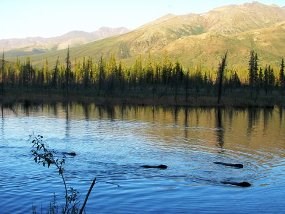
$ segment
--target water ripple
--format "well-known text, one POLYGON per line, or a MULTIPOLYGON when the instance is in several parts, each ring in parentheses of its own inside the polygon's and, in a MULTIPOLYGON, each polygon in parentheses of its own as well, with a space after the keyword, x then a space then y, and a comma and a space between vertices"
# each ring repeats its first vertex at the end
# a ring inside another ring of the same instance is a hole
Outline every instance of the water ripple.
MULTIPOLYGON (((214 111, 195 113, 195 111, 189 112, 187 121, 179 114, 174 121, 171 113, 163 112, 155 115, 156 119, 142 111, 133 112, 130 108, 123 119, 95 115, 87 120, 84 114, 70 111, 70 119, 66 119, 65 110, 59 107, 57 116, 39 111, 27 117, 19 111, 17 116, 9 116, 1 123, 3 124, 0 147, 0 206, 4 213, 32 213, 32 205, 36 205, 39 211, 41 207, 48 207, 55 192, 59 206, 64 203, 64 190, 61 180, 55 168, 48 169, 34 163, 30 153, 31 146, 27 137, 34 132, 44 135, 45 142, 59 153, 64 152, 75 151, 77 155, 73 157, 66 157, 65 169, 68 186, 73 186, 79 190, 82 201, 93 178, 97 177, 97 181, 87 206, 88 213, 201 213, 256 213, 270 211, 277 213, 285 208, 283 201, 284 194, 280 189, 285 186, 284 176, 285 172, 284 145, 280 142, 284 137, 284 125, 277 126, 274 122, 275 112, 269 124, 265 128, 264 121, 260 120, 252 125, 243 112, 239 112, 232 118, 232 124, 228 124, 229 118, 225 119, 223 127, 216 127, 214 111), (251 183, 253 187, 245 189, 222 184, 226 180, 239 182, 246 181, 251 183), (168 166, 167 170, 151 169, 145 169, 140 166, 145 164, 154 165, 164 164, 168 166), (243 164, 244 168, 240 169, 214 164, 218 162, 243 164), (274 134, 265 131, 267 127, 271 128, 274 134), (264 138, 266 143, 261 143, 264 138)), ((97 113, 95 108, 91 115, 97 113)))

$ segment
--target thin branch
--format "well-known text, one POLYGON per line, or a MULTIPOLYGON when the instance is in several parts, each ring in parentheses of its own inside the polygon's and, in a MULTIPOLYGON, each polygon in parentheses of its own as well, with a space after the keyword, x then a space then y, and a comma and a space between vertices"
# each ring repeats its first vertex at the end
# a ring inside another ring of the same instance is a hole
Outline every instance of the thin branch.
POLYGON ((89 196, 95 184, 96 180, 96 178, 94 178, 90 187, 86 196, 83 204, 81 209, 80 210, 79 214, 82 214, 87 202, 89 196))

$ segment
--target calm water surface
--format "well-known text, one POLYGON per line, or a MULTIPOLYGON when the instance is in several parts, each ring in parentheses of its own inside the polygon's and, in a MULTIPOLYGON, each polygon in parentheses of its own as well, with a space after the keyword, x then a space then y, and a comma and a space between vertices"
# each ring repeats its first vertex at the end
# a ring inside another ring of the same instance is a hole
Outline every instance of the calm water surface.
POLYGON ((64 190, 59 176, 54 168, 48 169, 34 163, 31 153, 30 134, 41 134, 49 147, 59 151, 75 151, 78 155, 74 157, 67 157, 65 169, 68 185, 78 189, 82 201, 93 178, 97 177, 97 182, 90 196, 86 209, 86 213, 261 213, 284 213, 285 207, 285 117, 282 109, 201 109, 197 108, 187 109, 170 109, 147 107, 105 107, 93 105, 70 104, 66 105, 61 104, 34 106, 26 106, 19 104, 9 108, 4 108, 0 124, 0 213, 32 213, 32 206, 36 206, 38 211, 45 214, 55 192, 59 207, 64 203, 64 190), (221 181, 251 182, 252 187, 244 188, 221 184, 221 181), (213 164, 214 161, 244 164, 244 169, 239 169, 213 164), (144 164, 166 164, 169 168, 165 170, 140 168, 144 164))

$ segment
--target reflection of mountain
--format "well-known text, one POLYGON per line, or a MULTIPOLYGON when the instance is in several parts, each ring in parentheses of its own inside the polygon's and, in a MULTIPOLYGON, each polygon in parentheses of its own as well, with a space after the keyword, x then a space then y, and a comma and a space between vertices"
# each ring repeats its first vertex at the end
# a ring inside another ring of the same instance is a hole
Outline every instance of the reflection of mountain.
MULTIPOLYGON (((90 56, 98 58, 102 55, 108 56, 114 53, 119 59, 131 64, 139 55, 146 56, 150 53, 153 58, 162 58, 165 53, 174 59, 178 59, 186 66, 200 66, 203 68, 216 68, 222 54, 227 50, 229 51, 229 66, 237 69, 241 67, 247 66, 249 53, 251 49, 255 49, 261 57, 259 62, 263 64, 279 65, 281 56, 285 56, 285 9, 274 5, 269 6, 255 2, 241 5, 232 5, 215 9, 203 14, 191 14, 178 16, 169 14, 128 33, 79 46, 71 49, 71 56, 77 58, 85 56, 90 56)), ((61 59, 65 59, 66 51, 53 51, 47 54, 35 54, 32 58, 34 61, 40 63, 45 56, 53 63, 59 55, 61 59)))

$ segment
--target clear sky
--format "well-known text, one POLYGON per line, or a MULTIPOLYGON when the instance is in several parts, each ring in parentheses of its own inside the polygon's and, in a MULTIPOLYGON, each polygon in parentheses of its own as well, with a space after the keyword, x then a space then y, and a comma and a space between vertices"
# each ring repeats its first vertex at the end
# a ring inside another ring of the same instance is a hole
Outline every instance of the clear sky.
MULTIPOLYGON (((247 2, 253 2, 246 0, 157 0, 1 0, 0 4, 1 8, 0 13, 0 18, 1 22, 0 29, 0 39, 11 38, 21 38, 35 36, 47 37, 58 36, 73 30, 81 30, 89 32, 94 31, 102 26, 115 27, 124 26, 133 29, 168 13, 180 14, 197 13, 203 13, 217 7, 232 4, 241 4, 247 2)), ((281 6, 285 6, 285 0, 259 0, 259 2, 266 4, 275 4, 281 6)))

